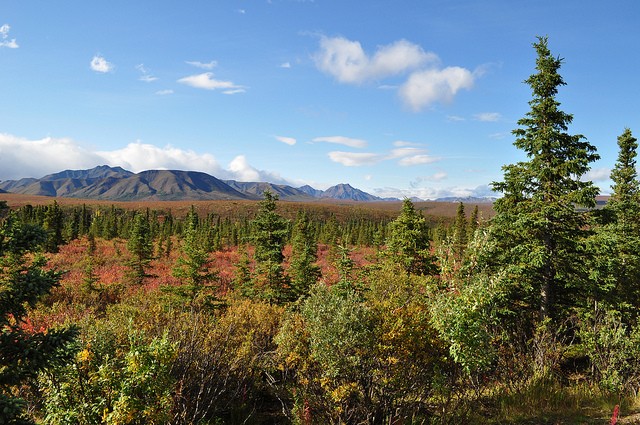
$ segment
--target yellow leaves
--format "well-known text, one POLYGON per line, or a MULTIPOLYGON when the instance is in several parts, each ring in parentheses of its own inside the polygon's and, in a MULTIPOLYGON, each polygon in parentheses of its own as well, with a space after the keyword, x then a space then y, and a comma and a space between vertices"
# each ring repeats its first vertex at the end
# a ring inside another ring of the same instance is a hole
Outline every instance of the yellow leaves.
POLYGON ((355 395, 359 395, 361 391, 357 383, 349 382, 350 383, 345 383, 339 386, 330 392, 330 397, 334 402, 339 403, 355 395))
POLYGON ((92 354, 89 348, 85 348, 77 354, 77 360, 81 363, 86 363, 90 362, 92 358, 92 354))

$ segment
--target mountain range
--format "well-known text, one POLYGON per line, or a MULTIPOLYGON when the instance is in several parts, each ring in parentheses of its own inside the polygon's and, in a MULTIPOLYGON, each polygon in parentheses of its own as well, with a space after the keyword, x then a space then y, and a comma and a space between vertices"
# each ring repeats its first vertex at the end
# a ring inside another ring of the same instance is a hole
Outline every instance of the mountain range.
POLYGON ((306 185, 298 188, 265 182, 240 182, 232 180, 221 180, 204 172, 172 170, 151 170, 135 173, 122 168, 103 165, 87 170, 69 170, 47 175, 41 178, 25 178, 17 180, 8 180, 0 182, 0 192, 59 197, 65 197, 119 201, 166 200, 255 200, 262 199, 262 195, 267 189, 283 200, 296 201, 309 201, 317 199, 331 199, 361 201, 381 201, 382 199, 354 188, 348 184, 339 184, 326 190, 318 190, 306 185))

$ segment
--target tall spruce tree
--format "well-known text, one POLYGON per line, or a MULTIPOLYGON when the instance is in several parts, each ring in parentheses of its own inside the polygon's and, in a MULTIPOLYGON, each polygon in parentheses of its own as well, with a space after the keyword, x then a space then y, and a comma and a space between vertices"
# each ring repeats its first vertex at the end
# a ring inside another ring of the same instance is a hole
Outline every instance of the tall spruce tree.
POLYGON ((71 361, 73 353, 69 346, 77 336, 77 330, 72 327, 61 329, 38 330, 30 329, 25 319, 28 307, 34 307, 39 299, 49 293, 51 289, 59 284, 61 273, 55 270, 46 269, 46 258, 37 252, 47 239, 47 234, 41 227, 19 222, 13 214, 3 220, 3 205, 0 201, 0 424, 33 424, 25 412, 26 402, 16 396, 19 388, 43 370, 54 365, 71 361))
POLYGON ((428 227, 425 219, 422 214, 415 210, 414 205, 410 199, 405 199, 402 206, 402 210, 399 216, 388 225, 388 236, 386 240, 386 249, 385 254, 394 261, 400 264, 408 274, 425 275, 430 274, 435 271, 434 259, 430 252, 430 236, 428 227))
POLYGON ((638 142, 628 127, 618 138, 619 153, 617 161, 611 173, 612 184, 612 194, 604 209, 604 222, 593 239, 596 253, 596 259, 594 268, 595 286, 595 300, 605 301, 623 311, 627 320, 637 317, 640 306, 640 185, 636 169, 636 161, 638 142))
POLYGON ((140 212, 136 212, 127 243, 127 247, 131 255, 131 257, 128 263, 129 267, 129 277, 132 283, 139 285, 143 283, 144 278, 147 277, 147 269, 153 256, 153 246, 149 219, 147 214, 140 212))
POLYGON ((288 271, 291 278, 291 288, 293 292, 292 296, 296 299, 307 295, 311 286, 317 282, 321 275, 320 267, 316 264, 317 258, 317 245, 312 226, 306 213, 302 211, 298 213, 298 215, 293 231, 292 242, 292 253, 290 267, 288 271))
POLYGON ((254 280, 257 287, 258 296, 273 303, 282 303, 292 299, 292 295, 287 278, 284 273, 283 265, 284 257, 283 251, 288 235, 288 221, 276 212, 278 196, 269 191, 263 193, 264 198, 259 205, 259 212, 251 223, 252 229, 251 239, 255 248, 254 254, 256 263, 256 275, 254 280))
POLYGON ((217 281, 218 277, 217 272, 213 269, 209 258, 209 254, 199 237, 199 217, 193 206, 192 206, 186 218, 182 248, 182 256, 176 260, 176 264, 173 270, 173 276, 183 280, 181 287, 181 295, 187 298, 191 305, 201 292, 213 282, 217 281))
POLYGON ((558 88, 566 84, 558 72, 563 60, 551 55, 546 37, 540 37, 533 45, 537 54, 536 72, 524 82, 532 88, 533 98, 529 103, 530 111, 518 122, 519 128, 512 132, 516 137, 514 145, 526 153, 528 160, 504 166, 504 182, 493 182, 493 189, 503 193, 503 197, 496 201, 494 206, 496 213, 492 223, 492 233, 495 244, 492 260, 504 274, 507 291, 511 304, 507 307, 513 315, 526 315, 525 321, 534 326, 550 321, 557 325, 568 312, 568 308, 575 305, 585 293, 587 272, 584 259, 583 242, 586 235, 586 216, 579 208, 593 208, 598 190, 592 183, 581 179, 590 168, 590 163, 598 159, 595 148, 581 135, 572 135, 567 132, 573 117, 559 109, 560 104, 556 98, 558 88))

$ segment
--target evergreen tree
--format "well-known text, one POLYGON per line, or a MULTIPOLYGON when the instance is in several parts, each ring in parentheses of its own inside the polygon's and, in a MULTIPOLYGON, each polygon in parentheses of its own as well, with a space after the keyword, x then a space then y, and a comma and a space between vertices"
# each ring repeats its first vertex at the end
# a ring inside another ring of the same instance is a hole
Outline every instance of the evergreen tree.
POLYGON ((473 239, 475 232, 478 228, 480 224, 479 210, 478 205, 475 205, 475 206, 470 217, 468 225, 468 231, 467 231, 469 239, 473 239))
MULTIPOLYGON (((628 128, 618 138, 619 156, 611 175, 613 193, 603 210, 603 224, 593 239, 593 247, 596 252, 595 264, 592 270, 596 285, 594 293, 596 300, 608 302, 612 306, 627 313, 631 313, 635 316, 640 308, 640 186, 636 170, 637 141, 628 128)), ((629 320, 628 314, 625 314, 625 319, 629 320)))
MULTIPOLYGON (((48 235, 43 229, 32 225, 18 222, 12 215, 3 222, 0 217, 0 407, 0 424, 32 424, 25 412, 26 402, 16 397, 17 389, 46 368, 69 361, 73 356, 70 346, 78 334, 74 327, 43 331, 25 329, 25 317, 27 313, 27 306, 33 308, 38 300, 59 284, 61 273, 54 270, 45 270, 46 260, 44 256, 32 253, 45 243, 48 235)), ((3 208, 0 204, 0 216, 3 208)))
POLYGON ((453 232, 453 242, 454 256, 457 262, 461 262, 468 241, 467 230, 468 225, 465 212, 464 206, 463 202, 459 202, 454 223, 453 232))
POLYGON ((239 259, 237 263, 232 282, 234 289, 239 292, 241 296, 248 298, 254 298, 256 294, 252 279, 251 266, 249 256, 245 245, 240 245, 238 248, 239 259))
POLYGON ((520 127, 512 132, 516 137, 514 145, 526 153, 528 160, 504 166, 504 182, 493 182, 493 189, 505 195, 494 203, 496 213, 492 225, 494 251, 488 257, 504 273, 507 290, 512 303, 508 308, 512 314, 527 317, 533 327, 550 320, 557 325, 568 312, 568 307, 575 306, 584 295, 586 288, 586 275, 583 242, 587 235, 585 214, 576 207, 593 208, 598 190, 592 183, 580 180, 590 168, 589 164, 599 158, 594 147, 581 135, 571 135, 567 131, 573 117, 559 109, 560 104, 556 99, 558 88, 566 84, 559 73, 562 60, 553 56, 548 48, 547 38, 540 37, 533 45, 537 53, 536 72, 525 81, 532 88, 533 98, 529 103, 531 110, 517 123, 520 127))
POLYGON ((184 280, 181 288, 185 293, 191 304, 198 296, 207 286, 210 283, 218 279, 218 275, 212 268, 207 250, 203 246, 198 237, 199 233, 199 217, 193 205, 186 219, 182 249, 182 256, 177 260, 176 265, 173 270, 173 275, 178 278, 184 280))
POLYGON ((283 251, 288 235, 288 221, 276 212, 278 196, 266 190, 263 194, 264 198, 259 205, 259 212, 251 224, 253 232, 251 238, 255 247, 256 273, 256 282, 263 298, 271 302, 280 303, 290 300, 292 296, 282 265, 284 258, 283 251))
POLYGON ((129 276, 132 282, 138 285, 142 284, 144 279, 147 275, 146 270, 149 265, 153 255, 153 246, 149 221, 147 215, 140 212, 136 212, 127 243, 127 247, 131 256, 128 264, 130 268, 129 276))
POLYGON ((45 212, 43 226, 48 235, 45 244, 45 251, 54 253, 58 251, 58 246, 64 243, 63 233, 64 223, 64 214, 55 200, 52 204, 47 207, 45 212))
POLYGON ((294 228, 292 240, 292 254, 289 272, 291 279, 291 286, 293 293, 293 297, 299 298, 307 295, 311 286, 317 282, 321 275, 320 267, 316 264, 317 258, 317 244, 313 235, 313 228, 309 220, 308 215, 304 212, 299 212, 294 228))
POLYGON ((434 259, 430 252, 430 239, 429 230, 425 219, 422 214, 416 211, 414 205, 410 199, 405 199, 403 202, 402 210, 397 219, 388 224, 388 228, 385 254, 394 261, 400 264, 405 269, 407 273, 421 275, 427 275, 433 273, 435 269, 434 263, 434 259))

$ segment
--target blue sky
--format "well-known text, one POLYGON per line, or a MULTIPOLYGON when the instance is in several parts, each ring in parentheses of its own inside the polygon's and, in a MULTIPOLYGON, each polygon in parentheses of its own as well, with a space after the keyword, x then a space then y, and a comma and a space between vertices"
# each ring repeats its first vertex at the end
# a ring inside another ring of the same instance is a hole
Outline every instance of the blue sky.
POLYGON ((565 59, 561 72, 567 84, 557 95, 564 111, 575 115, 569 132, 582 134, 597 147, 602 159, 593 165, 590 176, 606 194, 609 189, 608 175, 617 157, 616 137, 627 127, 640 135, 640 2, 633 0, 610 1, 418 0, 379 1, 271 0, 100 1, 0 0, 0 180, 40 176, 65 169, 81 169, 103 164, 118 165, 133 171, 161 168, 205 171, 219 178, 313 186, 322 189, 343 182, 379 196, 432 198, 489 194, 488 183, 502 179, 502 166, 525 158, 513 145, 512 131, 528 109, 531 89, 521 82, 534 72, 535 54, 531 46, 537 35, 547 35, 552 53, 565 59))

